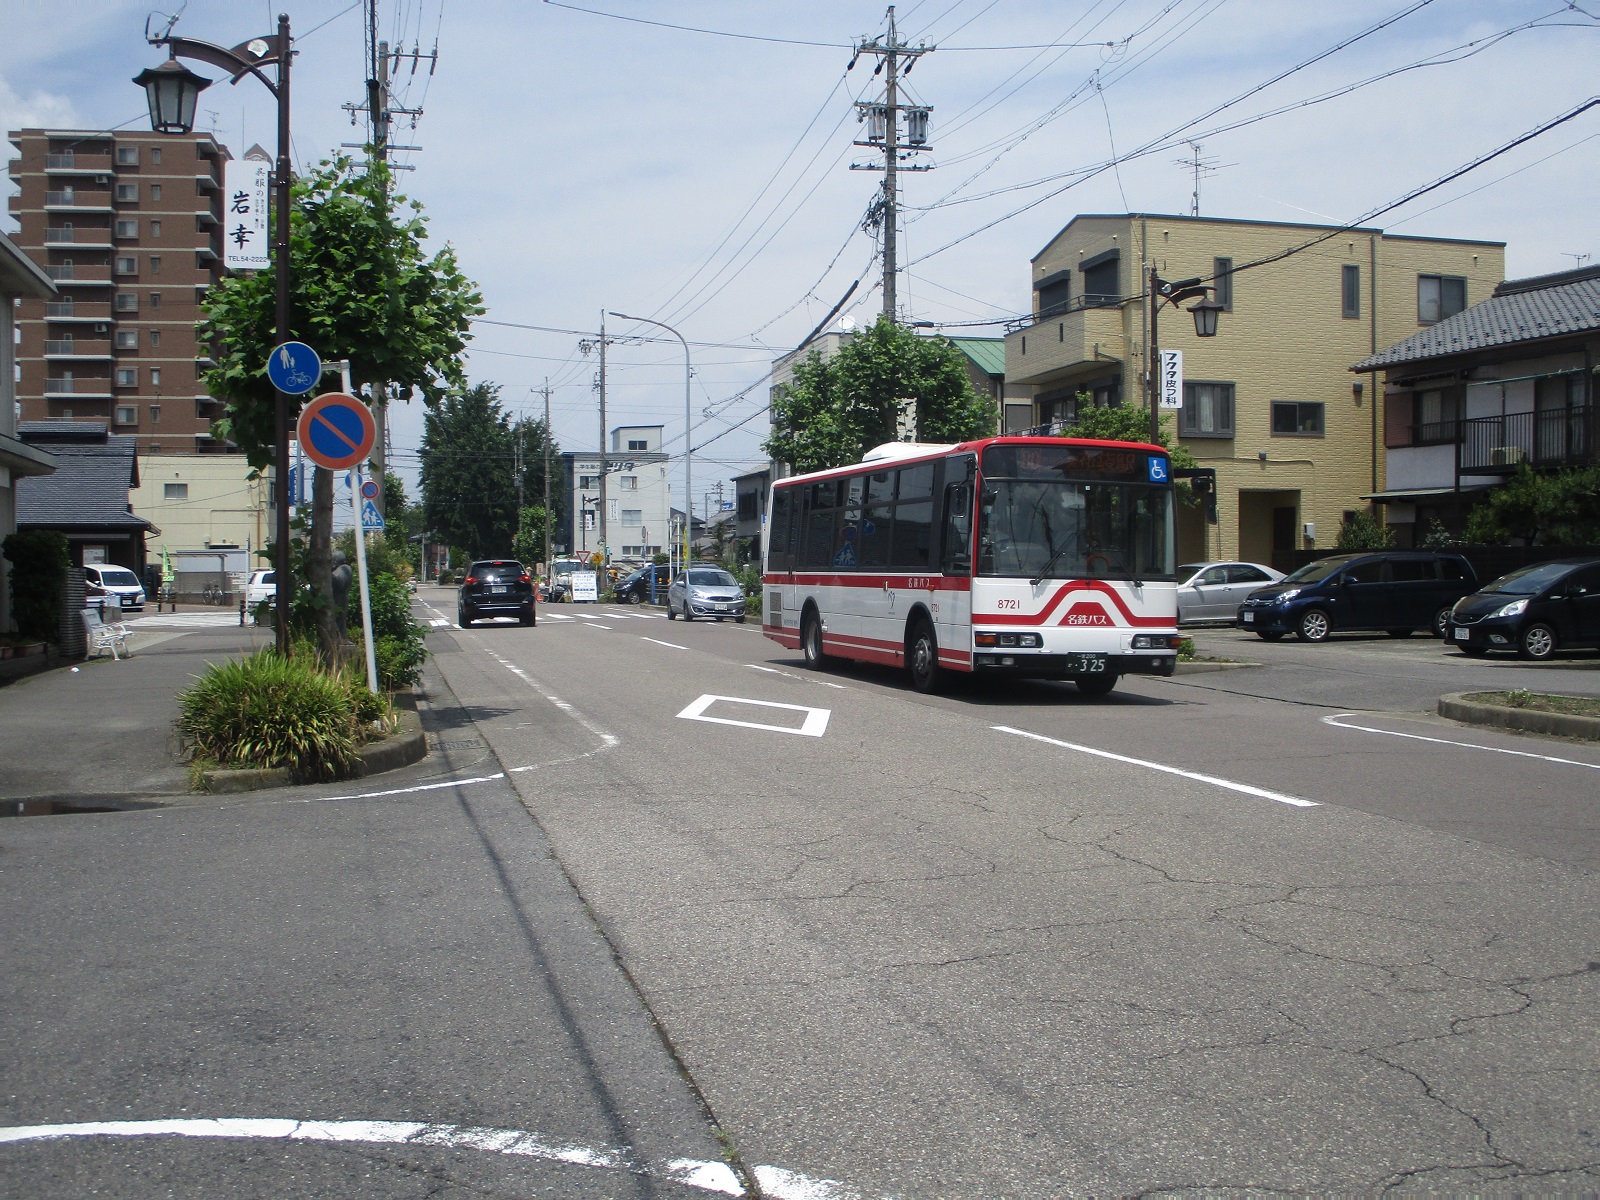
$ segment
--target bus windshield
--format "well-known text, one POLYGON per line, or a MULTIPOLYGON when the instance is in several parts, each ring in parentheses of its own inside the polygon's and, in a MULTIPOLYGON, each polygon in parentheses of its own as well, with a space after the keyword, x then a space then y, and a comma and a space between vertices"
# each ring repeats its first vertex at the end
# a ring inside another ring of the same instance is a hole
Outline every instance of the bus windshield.
POLYGON ((1101 578, 1140 580, 1173 580, 1175 557, 1170 490, 1142 484, 1032 479, 986 479, 980 512, 978 574, 986 576, 1042 578, 1101 578))

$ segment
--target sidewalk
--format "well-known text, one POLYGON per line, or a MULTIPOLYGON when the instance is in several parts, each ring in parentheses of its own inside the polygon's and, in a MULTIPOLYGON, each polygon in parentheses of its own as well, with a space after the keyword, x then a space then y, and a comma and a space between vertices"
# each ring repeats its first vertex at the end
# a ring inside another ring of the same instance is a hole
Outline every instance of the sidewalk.
MULTIPOLYGON (((272 643, 272 630, 237 626, 237 615, 213 607, 129 616, 131 656, 116 662, 107 656, 85 660, 54 660, 53 668, 5 680, 0 699, 0 801, 30 800, 85 801, 94 799, 126 801, 189 793, 188 769, 177 761, 178 743, 173 727, 178 715, 177 695, 208 665, 272 643)), ((30 660, 5 660, 13 675, 30 660)))

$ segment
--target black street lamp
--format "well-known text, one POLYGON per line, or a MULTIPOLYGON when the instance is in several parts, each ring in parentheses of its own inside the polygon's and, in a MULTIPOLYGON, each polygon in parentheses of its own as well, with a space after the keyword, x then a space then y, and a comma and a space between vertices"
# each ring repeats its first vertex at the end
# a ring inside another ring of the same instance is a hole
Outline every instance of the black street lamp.
MULTIPOLYGON (((290 65, 293 54, 289 16, 280 13, 276 35, 254 38, 229 49, 194 39, 171 36, 169 31, 146 39, 153 45, 165 45, 171 57, 159 67, 143 71, 133 81, 146 89, 153 129, 159 133, 185 135, 192 131, 198 93, 211 83, 176 61, 182 57, 207 63, 226 71, 235 85, 246 75, 253 75, 272 93, 277 103, 278 150, 275 165, 275 234, 272 259, 276 286, 276 344, 290 340, 290 263, 289 246, 291 170, 290 163, 290 65), (260 68, 274 64, 276 80, 269 79, 260 68)), ((291 601, 288 467, 289 399, 282 391, 276 393, 274 453, 276 528, 275 551, 276 649, 285 656, 289 653, 288 613, 291 601)))
POLYGON ((1224 306, 1214 299, 1207 298, 1212 289, 1202 286, 1200 276, 1170 283, 1160 279, 1155 268, 1151 267, 1148 277, 1150 336, 1148 384, 1148 400, 1150 411, 1150 443, 1160 445, 1160 410, 1159 401, 1161 390, 1158 327, 1158 314, 1162 303, 1178 304, 1187 299, 1201 298, 1200 302, 1188 311, 1193 315, 1197 337, 1212 338, 1217 334, 1218 316, 1224 306))

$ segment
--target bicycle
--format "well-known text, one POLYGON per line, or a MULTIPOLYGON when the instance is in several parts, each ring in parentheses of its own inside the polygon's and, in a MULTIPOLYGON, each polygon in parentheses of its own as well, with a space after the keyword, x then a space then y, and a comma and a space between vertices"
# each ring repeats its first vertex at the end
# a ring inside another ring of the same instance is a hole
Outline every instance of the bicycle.
POLYGON ((223 589, 217 582, 206 582, 203 591, 203 603, 220 606, 224 603, 226 597, 223 589))

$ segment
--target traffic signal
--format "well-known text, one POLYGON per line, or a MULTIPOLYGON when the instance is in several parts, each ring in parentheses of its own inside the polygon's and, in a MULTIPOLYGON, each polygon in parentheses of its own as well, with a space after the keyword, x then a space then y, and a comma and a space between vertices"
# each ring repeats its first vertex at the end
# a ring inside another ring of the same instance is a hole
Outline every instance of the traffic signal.
POLYGON ((1214 525, 1218 522, 1216 499, 1216 473, 1214 469, 1204 468, 1195 470, 1190 476, 1189 480, 1193 495, 1203 504, 1207 522, 1214 525))

